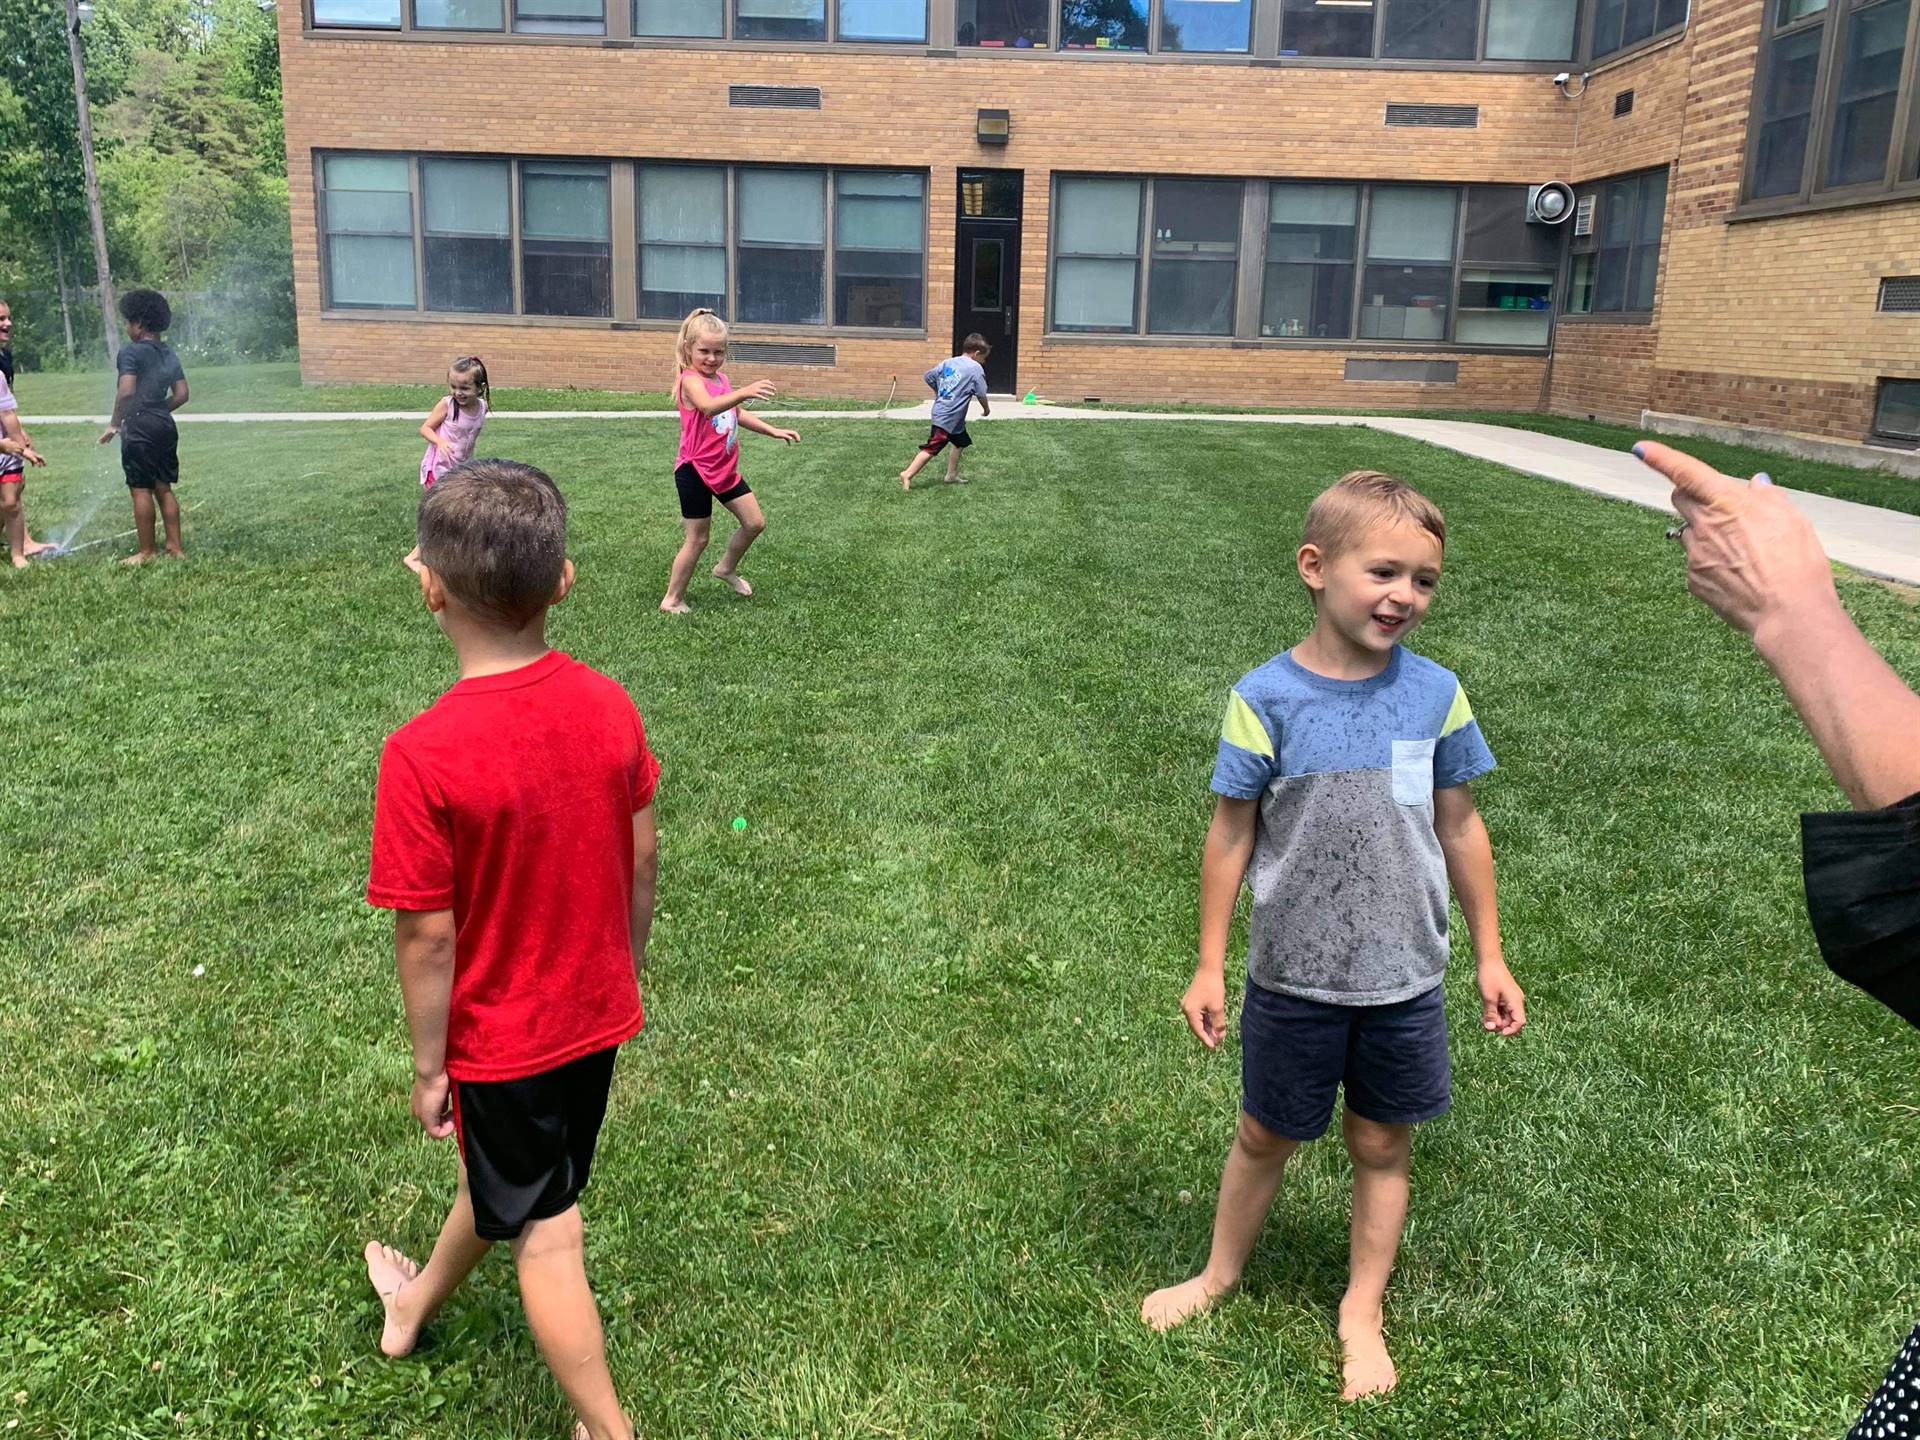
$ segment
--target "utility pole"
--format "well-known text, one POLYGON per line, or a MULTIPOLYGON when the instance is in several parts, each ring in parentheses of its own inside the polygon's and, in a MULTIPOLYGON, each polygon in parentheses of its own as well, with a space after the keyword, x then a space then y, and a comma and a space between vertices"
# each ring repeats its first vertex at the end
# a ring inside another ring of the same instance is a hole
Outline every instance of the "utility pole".
POLYGON ((94 245, 103 331, 109 368, 113 365, 117 351, 113 321, 114 309, 107 247, 94 152, 90 111, 86 87, 80 34, 81 14, 79 0, 65 0, 67 39, 73 73, 83 171, 94 245))

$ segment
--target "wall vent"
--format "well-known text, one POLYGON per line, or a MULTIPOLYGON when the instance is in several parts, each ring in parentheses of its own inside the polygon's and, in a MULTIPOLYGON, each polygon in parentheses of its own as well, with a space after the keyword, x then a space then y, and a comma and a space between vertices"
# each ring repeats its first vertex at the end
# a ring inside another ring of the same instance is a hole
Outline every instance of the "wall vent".
POLYGON ((1395 103, 1389 102, 1385 108, 1385 124, 1390 127, 1477 128, 1479 113, 1478 105, 1462 104, 1437 104, 1395 103))
POLYGON ((1350 358, 1345 361, 1345 381, 1377 381, 1446 384, 1457 384, 1459 363, 1452 360, 1411 360, 1350 358))
POLYGON ((817 87, 747 85, 729 85, 729 103, 730 107, 797 109, 822 109, 822 91, 817 87))
POLYGON ((832 344, 746 341, 735 339, 728 347, 730 357, 740 364, 802 365, 831 367, 837 365, 837 347, 832 344))
POLYGON ((1617 93, 1614 100, 1613 114, 1616 119, 1633 113, 1635 93, 1631 88, 1617 93))
POLYGON ((1877 310, 1889 313, 1920 313, 1920 276, 1901 276, 1897 277, 1882 277, 1877 310))
POLYGON ((1580 198, 1577 204, 1572 233, 1577 237, 1585 237, 1593 235, 1598 198, 1597 193, 1590 193, 1580 198))

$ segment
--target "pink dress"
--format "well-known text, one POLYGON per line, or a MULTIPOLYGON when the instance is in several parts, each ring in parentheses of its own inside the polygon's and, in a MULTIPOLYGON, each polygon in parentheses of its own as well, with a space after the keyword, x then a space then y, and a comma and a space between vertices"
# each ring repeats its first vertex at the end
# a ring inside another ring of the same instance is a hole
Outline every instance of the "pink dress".
MULTIPOLYGON (((737 410, 729 409, 710 417, 687 405, 681 392, 676 390, 676 404, 681 418, 681 437, 675 463, 676 469, 690 462, 704 484, 716 494, 724 494, 739 484, 737 410)), ((708 394, 716 398, 728 394, 732 387, 723 373, 707 381, 696 371, 689 369, 681 373, 682 385, 688 376, 704 383, 708 394)))
POLYGON ((437 473, 445 473, 456 465, 472 458, 477 439, 488 412, 488 403, 483 399, 478 399, 469 407, 456 408, 449 399, 447 415, 439 427, 439 434, 450 443, 455 457, 451 460, 443 459, 439 447, 430 442, 422 459, 420 469, 420 483, 424 486, 432 486, 437 473))

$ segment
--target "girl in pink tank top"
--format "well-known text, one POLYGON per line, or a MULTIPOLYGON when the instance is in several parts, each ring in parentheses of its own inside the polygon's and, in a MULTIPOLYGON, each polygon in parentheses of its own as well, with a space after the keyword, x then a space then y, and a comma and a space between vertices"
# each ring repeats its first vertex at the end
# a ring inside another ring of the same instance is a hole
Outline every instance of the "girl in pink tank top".
POLYGON ((694 569, 709 540, 713 504, 717 498, 739 521, 712 573, 741 597, 753 594, 751 585, 737 574, 741 557, 766 526, 759 503, 739 472, 738 431, 744 429, 792 443, 800 440, 797 431, 775 428, 740 407, 745 401, 771 399, 775 386, 763 379, 734 390, 721 368, 725 359, 728 328, 714 311, 705 308, 693 310, 682 323, 677 340, 674 396, 681 423, 675 473, 685 534, 672 563, 667 591, 658 608, 677 615, 691 612, 685 595, 694 569))
MULTIPOLYGON (((420 428, 420 434, 429 442, 420 464, 420 486, 431 487, 438 475, 443 475, 473 457, 475 445, 490 408, 490 392, 486 368, 478 356, 466 356, 454 360, 448 371, 449 394, 438 401, 420 428)), ((418 545, 403 557, 403 563, 416 572, 420 570, 418 545)))

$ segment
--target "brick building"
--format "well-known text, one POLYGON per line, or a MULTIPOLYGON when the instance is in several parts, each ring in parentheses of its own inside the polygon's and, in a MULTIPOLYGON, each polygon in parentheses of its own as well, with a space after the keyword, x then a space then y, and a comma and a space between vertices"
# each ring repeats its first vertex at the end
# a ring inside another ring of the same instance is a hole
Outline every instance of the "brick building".
POLYGON ((1920 439, 1920 278, 1919 5, 1912 0, 1692 0, 1575 0, 304 0, 279 7, 302 362, 308 380, 433 378, 453 354, 480 351, 509 383, 662 389, 678 316, 709 303, 735 325, 735 370, 773 373, 799 394, 877 397, 977 329, 995 339, 994 384, 1056 398, 1336 406, 1536 408, 1634 421, 1647 409, 1854 441, 1920 439), (1533 208, 1535 185, 1569 184, 1576 200, 1556 225, 1533 208))

